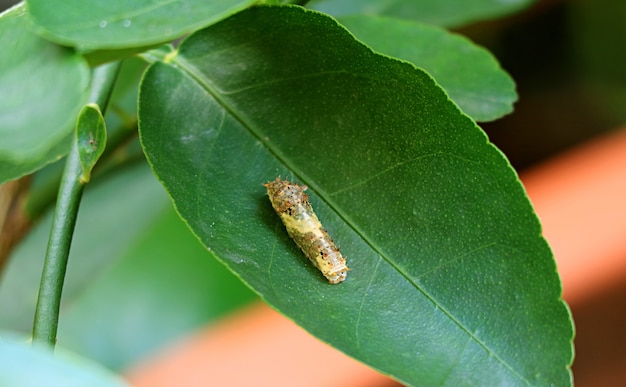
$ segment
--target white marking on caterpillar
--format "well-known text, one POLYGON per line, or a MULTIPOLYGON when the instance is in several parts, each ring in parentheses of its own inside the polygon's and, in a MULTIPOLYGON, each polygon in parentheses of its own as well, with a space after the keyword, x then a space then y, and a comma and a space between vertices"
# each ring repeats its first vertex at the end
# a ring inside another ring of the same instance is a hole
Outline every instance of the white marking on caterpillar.
POLYGON ((318 268, 331 284, 336 284, 345 280, 349 269, 346 265, 346 261, 318 219, 311 206, 307 196, 304 192, 308 187, 295 184, 277 177, 274 181, 264 184, 273 207, 285 226, 289 235, 312 263, 318 268))

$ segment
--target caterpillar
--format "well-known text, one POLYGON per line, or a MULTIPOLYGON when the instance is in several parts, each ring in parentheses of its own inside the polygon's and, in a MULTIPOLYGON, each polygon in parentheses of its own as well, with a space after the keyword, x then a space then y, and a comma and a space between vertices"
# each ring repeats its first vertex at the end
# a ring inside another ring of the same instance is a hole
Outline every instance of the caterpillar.
POLYGON ((305 191, 309 187, 295 184, 277 177, 274 181, 264 184, 272 206, 281 219, 286 228, 289 235, 312 263, 332 285, 345 281, 349 269, 346 265, 346 261, 320 222, 312 208, 305 191))

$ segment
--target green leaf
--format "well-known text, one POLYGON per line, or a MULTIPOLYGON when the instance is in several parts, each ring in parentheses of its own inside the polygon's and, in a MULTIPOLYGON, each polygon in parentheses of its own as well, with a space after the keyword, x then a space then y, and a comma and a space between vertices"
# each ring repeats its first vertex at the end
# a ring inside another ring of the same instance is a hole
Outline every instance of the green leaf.
POLYGON ((40 168, 67 153, 77 113, 86 101, 89 78, 89 71, 83 59, 70 50, 50 43, 38 37, 30 31, 28 19, 23 5, 14 7, 0 16, 0 43, 5 54, 0 56, 0 183, 9 180, 17 178, 40 168))
POLYGON ((316 0, 311 2, 312 8, 335 16, 341 16, 361 14, 382 15, 398 18, 419 21, 429 24, 450 27, 456 27, 473 22, 500 17, 526 8, 536 0, 509 0, 505 1, 495 0, 389 0, 385 1, 377 0, 316 0))
POLYGON ((195 0, 184 0, 161 2, 150 0, 138 0, 134 1, 114 0, 104 2, 95 0, 90 1, 80 0, 27 0, 28 8, 38 32, 46 38, 58 43, 85 49, 124 49, 151 45, 169 41, 220 20, 235 12, 253 4, 254 0, 215 0, 211 1, 195 0))
POLYGON ((84 106, 79 114, 76 131, 76 140, 78 144, 78 149, 80 161, 83 170, 81 180, 84 184, 91 179, 91 171, 102 154, 106 146, 106 129, 104 119, 98 106, 94 104, 89 104, 84 106))
POLYGON ((155 172, 171 196, 179 213, 206 247, 274 307, 322 340, 409 385, 568 385, 571 381, 573 329, 549 247, 541 236, 540 225, 516 175, 502 154, 488 142, 483 132, 451 102, 430 76, 408 64, 373 53, 328 17, 296 7, 254 7, 188 37, 168 63, 155 63, 148 69, 141 86, 139 106, 141 142, 155 172), (262 184, 279 175, 308 185, 312 205, 349 262, 348 280, 331 286, 299 251, 272 209, 262 184))
POLYGON ((513 104, 517 98, 514 81, 500 67, 495 58, 486 50, 477 46, 462 36, 450 33, 442 29, 416 23, 372 16, 352 16, 339 19, 356 37, 378 52, 409 61, 431 74, 463 111, 477 121, 491 121, 513 111, 513 104))
MULTIPOLYGON (((105 182, 95 177, 85 190, 72 247, 62 301, 58 337, 60 345, 95 360, 112 369, 124 369, 149 353, 188 332, 252 300, 253 294, 220 263, 210 258, 206 250, 189 232, 172 207, 146 163, 126 169, 105 182)), ((42 263, 50 227, 50 217, 46 216, 33 230, 13 254, 0 280, 0 327, 30 334, 42 263)))
POLYGON ((62 349, 57 348, 54 354, 46 348, 25 344, 20 344, 8 341, 0 340, 0 385, 15 387, 50 386, 79 387, 89 386, 96 387, 119 387, 128 386, 120 378, 96 364, 62 349))
POLYGON ((133 47, 115 50, 116 49, 108 50, 99 50, 84 52, 85 58, 89 63, 91 67, 95 67, 105 63, 126 59, 130 59, 137 55, 150 49, 154 49, 161 46, 162 43, 147 46, 133 47))

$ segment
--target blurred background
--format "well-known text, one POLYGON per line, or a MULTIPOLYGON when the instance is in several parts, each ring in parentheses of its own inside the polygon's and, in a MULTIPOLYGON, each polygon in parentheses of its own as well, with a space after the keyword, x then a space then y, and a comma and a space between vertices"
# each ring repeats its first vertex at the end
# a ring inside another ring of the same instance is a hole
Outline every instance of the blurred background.
MULTIPOLYGON (((495 122, 481 124, 491 140, 504 152, 521 176, 544 224, 545 234, 554 251, 563 281, 565 297, 571 308, 576 325, 574 376, 577 386, 626 386, 626 203, 626 38, 626 0, 538 0, 529 9, 511 16, 456 30, 492 52, 517 83, 519 100, 513 113, 495 122)), ((201 332, 202 327, 245 305, 259 301, 224 268, 211 260, 174 214, 167 198, 143 164, 129 168, 126 174, 104 184, 102 190, 85 195, 85 206, 108 208, 105 202, 123 187, 129 212, 150 213, 132 224, 119 225, 113 214, 95 213, 92 219, 80 218, 79 222, 104 224, 96 240, 77 235, 73 252, 100 250, 103 257, 84 267, 72 266, 64 300, 64 314, 59 337, 60 342, 121 372, 130 368, 136 385, 153 385, 143 379, 151 364, 162 366, 171 355, 160 355, 154 364, 144 359, 192 331, 201 332), (135 235, 141 230, 141 245, 126 245, 120 234, 135 235), (133 191, 133 186, 155 185, 148 198, 139 190, 133 191), (102 333, 96 337, 90 331, 80 332, 87 326, 102 333), (102 241, 118 240, 116 246, 102 246, 102 241), (89 290, 83 291, 84 281, 91 282, 89 290), (164 307, 169 311, 165 317, 161 312, 164 307), (179 257, 173 264, 169 256, 179 257), (105 258, 119 256, 114 262, 105 258), (205 273, 216 273, 207 279, 205 273)), ((33 295, 28 283, 37 283, 41 264, 21 256, 43 256, 48 219, 18 248, 0 284, 0 327, 17 329, 31 325, 33 295), (16 270, 17 260, 33 275, 9 281, 10 270, 16 270), (11 287, 11 294, 1 289, 11 287)), ((277 315, 266 326, 283 327, 271 342, 278 346, 278 337, 290 337, 286 332, 299 329, 277 315)), ((395 384, 378 378, 367 382, 352 376, 362 386, 395 384)), ((141 64, 130 64, 128 71, 140 71, 141 64)), ((249 338, 240 345, 249 347, 254 339, 249 338)), ((13 2, 0 1, 0 10, 13 2)), ((265 333, 262 325, 251 329, 265 333)), ((213 328, 211 338, 221 330, 213 328)), ((135 96, 130 92, 129 106, 135 96)))

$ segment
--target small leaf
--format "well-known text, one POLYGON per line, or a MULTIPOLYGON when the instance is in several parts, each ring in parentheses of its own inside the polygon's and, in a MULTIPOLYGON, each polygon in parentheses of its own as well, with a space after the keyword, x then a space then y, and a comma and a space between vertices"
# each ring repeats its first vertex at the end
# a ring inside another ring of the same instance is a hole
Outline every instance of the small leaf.
POLYGON ((554 261, 532 208, 513 169, 480 129, 454 105, 429 75, 409 65, 372 52, 329 17, 297 7, 253 7, 187 38, 167 63, 153 63, 142 80, 139 105, 141 141, 151 165, 171 196, 179 213, 206 247, 274 307, 324 341, 409 385, 570 385, 573 326, 564 303, 554 261), (331 286, 300 252, 273 211, 262 185, 278 176, 307 185, 311 204, 348 261, 351 270, 346 282, 331 286))
POLYGON ((377 0, 316 0, 311 2, 312 8, 337 17, 342 16, 362 14, 386 16, 423 22, 429 24, 450 27, 458 27, 468 23, 500 17, 520 10, 532 4, 535 0, 509 0, 505 1, 497 0, 389 0, 385 1, 377 0))
POLYGON ((157 44, 169 41, 220 20, 235 12, 253 4, 254 0, 219 0, 205 1, 201 0, 167 1, 156 2, 152 0, 112 0, 104 2, 95 0, 27 0, 28 7, 38 32, 46 38, 58 43, 84 49, 125 49, 157 44))
POLYGON ((70 140, 76 117, 82 105, 86 102, 89 79, 89 70, 84 60, 69 49, 52 44, 38 37, 30 31, 25 7, 21 4, 0 15, 0 44, 3 48, 3 55, 0 55, 0 183, 23 176, 57 160, 69 150, 70 140))
POLYGON ((82 183, 86 183, 90 180, 91 172, 93 168, 105 149, 106 143, 106 129, 105 122, 98 106, 94 104, 89 104, 84 106, 79 115, 76 130, 76 138, 81 166, 83 171, 80 178, 82 183))
POLYGON ((339 19, 356 37, 377 51, 397 58, 406 60, 426 70, 446 91, 452 100, 467 114, 477 121, 487 121, 494 120, 512 111, 517 97, 513 80, 501 69, 496 59, 486 50, 474 44, 465 38, 442 29, 416 23, 372 16, 352 16, 339 19))

